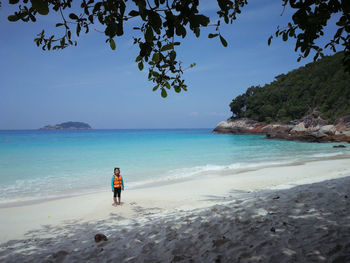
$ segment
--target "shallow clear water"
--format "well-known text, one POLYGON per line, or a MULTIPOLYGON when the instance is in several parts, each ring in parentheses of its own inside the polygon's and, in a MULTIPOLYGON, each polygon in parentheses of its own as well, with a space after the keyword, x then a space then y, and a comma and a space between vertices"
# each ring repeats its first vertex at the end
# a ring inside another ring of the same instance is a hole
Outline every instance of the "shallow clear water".
POLYGON ((184 129, 182 130, 98 130, 76 131, 44 131, 40 130, 22 131, 0 131, 0 203, 38 199, 97 191, 109 188, 114 167, 120 167, 125 183, 128 188, 148 182, 174 179, 199 175, 204 172, 216 173, 224 170, 263 165, 269 163, 275 164, 294 161, 299 159, 346 154, 350 153, 347 149, 334 149, 330 143, 321 144, 267 140, 261 135, 221 135, 212 133, 210 129, 184 129))

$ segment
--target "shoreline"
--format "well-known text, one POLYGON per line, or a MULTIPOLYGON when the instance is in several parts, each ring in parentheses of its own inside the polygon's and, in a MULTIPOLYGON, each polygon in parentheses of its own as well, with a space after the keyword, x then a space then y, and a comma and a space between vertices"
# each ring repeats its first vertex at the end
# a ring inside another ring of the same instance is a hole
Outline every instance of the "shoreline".
POLYGON ((136 218, 144 218, 149 213, 155 210, 157 215, 161 217, 170 213, 176 213, 180 211, 193 211, 197 209, 207 208, 213 205, 217 205, 232 198, 237 193, 245 194, 268 190, 285 189, 300 185, 314 183, 326 180, 350 176, 350 158, 336 156, 325 160, 316 160, 309 162, 300 162, 290 165, 269 167, 232 174, 226 174, 198 177, 187 180, 173 182, 165 185, 155 185, 138 189, 127 190, 122 193, 123 206, 115 208, 111 206, 112 202, 112 192, 108 191, 58 199, 22 206, 0 208, 0 229, 1 234, 0 244, 10 240, 27 238, 36 229, 41 229, 45 226, 55 227, 59 226, 63 228, 69 222, 73 221, 81 223, 96 222, 100 220, 107 220, 116 216, 120 217, 120 221, 116 222, 128 225, 136 218))
POLYGON ((316 161, 287 167, 273 167, 242 173, 234 177, 227 175, 188 181, 162 187, 125 191, 123 196, 124 206, 115 208, 111 206, 111 194, 92 194, 87 198, 76 197, 48 202, 49 206, 43 204, 5 209, 0 209, 0 230, 2 234, 0 242, 0 262, 7 262, 178 262, 348 262, 350 258, 350 228, 348 212, 350 208, 350 159, 316 161), (106 234, 108 240, 95 243, 94 236, 98 233, 106 234), (56 212, 49 219, 46 214, 50 212, 56 212), (8 223, 4 220, 6 214, 8 223))
MULTIPOLYGON (((137 190, 158 187, 190 181, 198 179, 199 176, 223 176, 232 175, 261 170, 266 168, 295 166, 313 162, 332 160, 350 159, 350 154, 343 154, 345 153, 339 155, 316 157, 311 157, 289 161, 285 160, 275 163, 271 162, 261 162, 260 165, 254 166, 248 166, 252 164, 247 162, 248 167, 236 168, 229 168, 222 170, 210 170, 197 172, 188 176, 171 178, 172 177, 162 178, 156 178, 140 182, 138 181, 129 183, 133 184, 137 184, 127 188, 130 190, 137 190)), ((86 196, 93 194, 101 194, 109 191, 109 187, 104 188, 102 187, 96 190, 92 189, 87 192, 76 193, 73 191, 67 191, 72 194, 66 194, 59 196, 55 196, 38 199, 31 199, 22 201, 0 202, 0 209, 5 208, 10 208, 27 206, 39 204, 57 200, 86 196)))

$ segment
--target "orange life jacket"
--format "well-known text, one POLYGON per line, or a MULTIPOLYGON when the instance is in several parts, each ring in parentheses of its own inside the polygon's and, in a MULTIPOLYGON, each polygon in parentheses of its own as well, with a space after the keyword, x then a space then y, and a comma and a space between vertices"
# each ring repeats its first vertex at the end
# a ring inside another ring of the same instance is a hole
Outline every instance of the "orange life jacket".
POLYGON ((120 174, 118 178, 115 174, 114 176, 114 181, 113 185, 115 189, 116 188, 122 187, 122 177, 120 174))

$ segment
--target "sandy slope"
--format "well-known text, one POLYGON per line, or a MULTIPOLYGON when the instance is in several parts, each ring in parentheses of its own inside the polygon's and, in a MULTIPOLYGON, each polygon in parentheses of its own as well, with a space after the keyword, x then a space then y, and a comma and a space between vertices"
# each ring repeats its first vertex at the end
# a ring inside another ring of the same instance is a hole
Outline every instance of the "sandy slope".
POLYGON ((123 192, 124 206, 115 208, 111 206, 111 192, 101 193, 56 200, 38 204, 0 209, 0 261, 36 261, 62 261, 107 262, 111 261, 124 262, 169 262, 173 261, 224 262, 350 262, 350 159, 338 159, 311 162, 292 166, 269 167, 262 169, 234 174, 209 175, 191 180, 131 190, 123 192), (94 235, 100 232, 107 234, 109 242, 94 243, 94 235))

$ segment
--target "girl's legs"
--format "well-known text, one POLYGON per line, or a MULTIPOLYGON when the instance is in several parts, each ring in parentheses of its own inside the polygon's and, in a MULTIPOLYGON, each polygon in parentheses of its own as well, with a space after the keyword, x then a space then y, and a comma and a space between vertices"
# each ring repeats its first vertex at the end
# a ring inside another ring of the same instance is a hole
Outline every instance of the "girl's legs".
POLYGON ((116 191, 117 189, 117 193, 119 205, 121 205, 121 188, 117 188, 116 191))
POLYGON ((116 197, 117 191, 115 187, 113 193, 114 191, 114 197, 113 198, 114 204, 112 205, 117 206, 117 202, 116 197))

